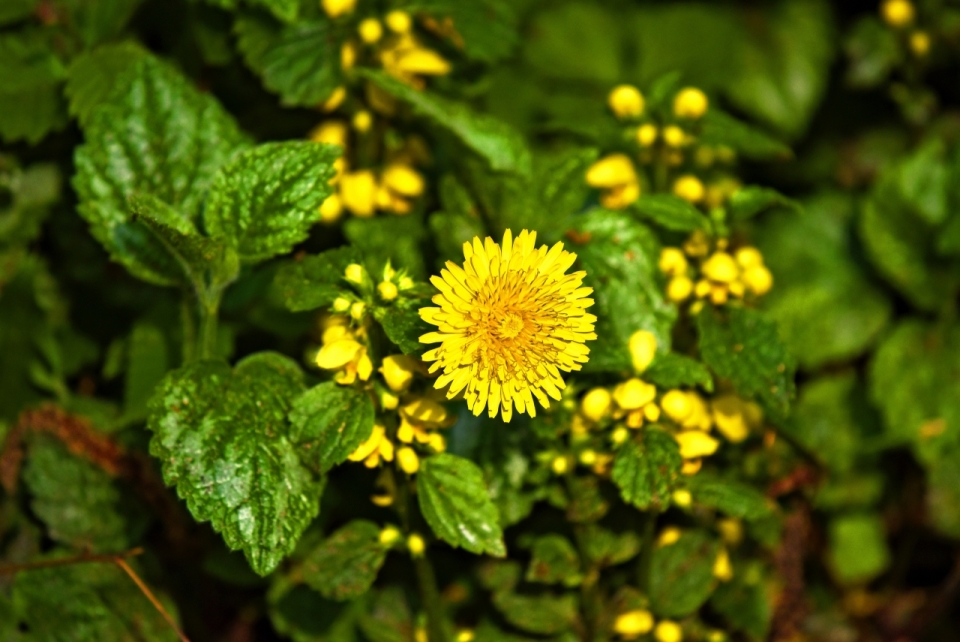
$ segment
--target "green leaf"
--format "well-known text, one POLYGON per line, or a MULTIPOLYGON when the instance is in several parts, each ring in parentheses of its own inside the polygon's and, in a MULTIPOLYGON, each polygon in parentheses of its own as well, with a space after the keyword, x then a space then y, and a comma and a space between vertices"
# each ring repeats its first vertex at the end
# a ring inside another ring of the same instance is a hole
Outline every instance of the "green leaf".
POLYGON ((334 176, 333 162, 341 155, 340 147, 304 141, 262 144, 238 155, 219 171, 212 184, 203 215, 204 226, 209 234, 222 237, 238 252, 241 259, 248 262, 258 262, 289 251, 298 243, 306 239, 309 228, 317 221, 319 207, 332 191, 328 181, 334 176))
POLYGON ((899 41, 897 32, 881 21, 879 16, 868 15, 859 19, 851 29, 843 44, 848 62, 846 81, 850 86, 863 89, 876 87, 885 82, 893 71, 903 62, 904 50, 899 41))
POLYGON ((615 533, 596 524, 590 524, 584 530, 582 544, 586 554, 593 563, 599 567, 614 566, 628 561, 636 556, 640 551, 642 543, 640 537, 635 533, 629 530, 621 533, 615 533))
POLYGON ((161 460, 165 481, 175 487, 197 521, 209 521, 233 550, 243 550, 253 570, 262 575, 268 574, 293 550, 301 534, 317 514, 322 486, 300 462, 286 418, 293 401, 303 389, 302 374, 296 363, 276 353, 259 353, 242 360, 232 371, 225 362, 197 361, 167 375, 151 401, 148 428, 154 433, 149 451, 161 460))
POLYGON ((705 364, 719 377, 731 381, 740 395, 757 401, 774 422, 783 422, 789 413, 790 403, 795 393, 794 375, 796 367, 792 357, 781 343, 776 326, 761 313, 747 308, 728 306, 723 313, 708 306, 697 317, 701 355, 705 364))
POLYGON ((483 238, 486 233, 483 223, 477 216, 464 213, 444 211, 431 213, 429 220, 429 226, 439 254, 439 261, 443 262, 449 260, 456 262, 463 260, 463 244, 477 237, 483 238))
POLYGON ((138 541, 146 526, 146 513, 129 493, 128 489, 92 463, 70 454, 64 446, 52 437, 40 434, 32 438, 23 478, 32 497, 31 508, 34 514, 46 524, 49 538, 78 550, 98 552, 115 552, 125 550, 138 541))
POLYGON ((577 586, 583 580, 580 570, 580 560, 576 550, 569 540, 559 534, 551 534, 538 537, 534 543, 532 550, 532 558, 528 566, 525 579, 530 582, 549 584, 563 584, 569 587, 577 586))
POLYGON ((0 25, 4 25, 18 21, 28 17, 32 14, 39 0, 7 0, 0 8, 0 25))
POLYGON ((710 222, 701 211, 687 201, 671 194, 645 194, 630 207, 631 211, 665 229, 674 231, 689 232, 699 229, 709 229, 710 222))
POLYGON ((7 142, 24 141, 34 146, 51 132, 63 129, 69 122, 59 86, 43 86, 10 93, 0 90, 0 138, 7 142))
POLYGON ((627 442, 617 452, 612 471, 612 479, 619 488, 624 501, 644 510, 651 508, 662 511, 669 507, 671 494, 682 464, 678 445, 671 435, 651 426, 644 429, 639 438, 627 442))
POLYGON ((773 606, 763 575, 762 563, 755 561, 745 567, 735 566, 733 579, 720 585, 710 599, 710 606, 726 619, 733 627, 746 633, 752 642, 760 642, 767 639, 773 613, 773 606))
POLYGON ((427 458, 423 461, 417 477, 417 493, 421 512, 436 535, 450 544, 476 554, 486 553, 502 558, 506 553, 496 507, 488 496, 482 471, 472 461, 447 453, 441 453, 427 458))
POLYGON ((575 2, 552 5, 537 13, 524 37, 523 59, 534 71, 549 78, 594 82, 604 86, 613 85, 622 77, 619 32, 621 18, 601 5, 575 2), (569 46, 576 41, 577 47, 569 46))
POLYGON ((419 355, 425 348, 424 344, 420 343, 419 337, 429 332, 430 328, 419 315, 419 308, 425 306, 426 302, 420 299, 409 299, 399 302, 390 307, 379 307, 374 310, 375 317, 382 326, 389 340, 397 345, 404 354, 413 355, 419 355))
POLYGON ((575 523, 591 523, 602 519, 610 509, 610 502, 603 495, 597 478, 592 477, 571 476, 568 481, 569 497, 566 507, 566 517, 568 521, 575 523))
POLYGON ((769 209, 781 207, 791 209, 798 212, 802 212, 801 206, 795 201, 784 196, 775 190, 769 188, 757 186, 745 186, 732 195, 727 204, 728 215, 732 222, 743 221, 769 209))
POLYGON ((891 562, 891 558, 883 523, 879 515, 872 513, 841 515, 832 519, 829 525, 827 555, 829 566, 838 582, 842 584, 857 585, 870 581, 885 571, 891 562))
POLYGON ((309 468, 322 474, 344 461, 356 448, 370 437, 374 425, 375 411, 372 401, 367 393, 358 389, 339 385, 333 382, 325 382, 306 391, 294 400, 289 416, 292 425, 291 440, 297 445, 301 460, 309 468))
POLYGON ((948 189, 953 179, 945 162, 946 149, 943 140, 933 137, 902 162, 897 173, 897 179, 899 191, 904 201, 922 220, 931 225, 940 225, 946 220, 950 206, 948 189))
POLYGON ((749 520, 758 520, 769 516, 773 509, 770 501, 757 489, 744 483, 720 478, 708 473, 701 473, 689 478, 688 485, 695 502, 714 508, 729 516, 749 520))
POLYGON ((347 266, 356 263, 362 263, 362 254, 355 248, 346 246, 328 251, 296 261, 284 264, 275 277, 275 285, 287 308, 295 312, 308 311, 328 306, 340 295, 343 289, 342 283, 347 266))
MULTIPOLYGON (((0 249, 7 247, 25 246, 39 236, 41 227, 49 212, 50 206, 59 199, 61 188, 61 175, 56 166, 51 164, 36 164, 22 170, 14 164, 8 164, 6 157, 0 156, 0 183, 4 188, 9 200, 0 210, 0 249)), ((4 278, 0 272, 0 286, 4 278)))
POLYGON ((467 57, 473 60, 490 63, 506 58, 511 54, 519 39, 517 25, 518 19, 516 7, 508 0, 478 0, 474 2, 461 2, 457 0, 416 0, 406 6, 406 10, 418 10, 441 20, 445 18, 451 19, 456 30, 463 40, 463 50, 467 57))
POLYGON ((661 388, 667 389, 678 388, 690 388, 698 386, 708 392, 712 392, 714 387, 713 378, 706 366, 694 359, 674 352, 662 353, 657 354, 653 362, 642 374, 643 378, 661 388))
POLYGON ((411 276, 417 279, 426 279, 426 268, 424 260, 424 251, 422 246, 426 233, 422 215, 418 212, 400 217, 378 217, 367 219, 352 217, 344 223, 343 232, 352 245, 363 253, 372 272, 381 273, 388 259, 395 269, 406 269, 411 276))
POLYGON ((555 635, 567 631, 572 627, 578 616, 578 600, 574 594, 553 595, 547 594, 533 596, 504 591, 492 595, 493 604, 510 624, 522 630, 532 633, 546 635, 555 635))
POLYGON ((282 105, 290 107, 299 106, 315 107, 323 103, 343 81, 340 68, 341 41, 328 19, 303 21, 288 25, 280 25, 264 17, 251 14, 240 16, 235 23, 238 45, 247 65, 261 77, 266 88, 280 95, 282 105))
POLYGON ((832 471, 839 473, 850 473, 863 449, 861 437, 863 418, 869 416, 869 411, 860 391, 856 374, 850 373, 826 376, 805 383, 801 388, 791 419, 786 428, 793 437, 832 471))
POLYGON ((121 34, 124 28, 143 0, 101 0, 93 3, 82 0, 64 0, 60 5, 65 15, 60 18, 66 23, 70 25, 73 31, 78 34, 86 47, 91 47, 105 41, 115 38, 121 34))
MULTIPOLYGON (((144 642, 176 642, 179 638, 160 613, 117 565, 91 563, 67 565, 18 573, 13 586, 13 599, 22 629, 29 630, 29 638, 54 642, 85 642, 91 640, 102 642, 125 642, 131 640, 140 640, 144 642)), ((177 610, 173 602, 155 588, 151 588, 168 613, 177 620, 177 610)))
POLYGON ((104 45, 82 53, 72 61, 67 71, 66 95, 69 101, 69 113, 78 118, 83 128, 89 127, 92 113, 97 106, 106 102, 122 87, 121 80, 123 74, 135 70, 135 66, 147 53, 139 44, 132 42, 121 43, 104 45))
POLYGON ((36 27, 31 27, 26 29, 0 34, 0 91, 6 94, 16 94, 40 88, 53 87, 64 78, 64 67, 57 55, 50 32, 36 27))
POLYGON ((414 642, 415 625, 402 586, 395 585, 376 592, 366 613, 363 613, 359 619, 360 628, 365 638, 373 642, 414 642))
POLYGON ((704 531, 690 530, 682 533, 677 542, 655 548, 651 556, 649 583, 649 595, 653 612, 659 617, 678 618, 694 613, 710 596, 714 587, 713 567, 721 546, 704 531))
POLYGON ((754 160, 784 159, 792 157, 792 152, 788 146, 757 128, 748 125, 712 106, 701 120, 701 129, 699 140, 702 144, 728 147, 745 157, 754 160))
POLYGON ((385 559, 388 548, 379 542, 380 528, 372 522, 365 520, 354 520, 336 531, 306 557, 301 568, 304 581, 327 598, 338 600, 348 600, 366 593, 372 585, 385 559))
POLYGON ((475 112, 464 104, 425 92, 421 92, 382 72, 359 69, 358 73, 401 101, 410 105, 417 116, 423 117, 451 133, 469 148, 488 161, 492 169, 524 175, 531 173, 531 156, 523 137, 507 124, 489 115, 475 112))
POLYGON ((124 411, 125 419, 132 422, 144 421, 147 416, 147 405, 156 387, 167 372, 169 361, 167 345, 163 332, 151 323, 139 323, 134 326, 127 344, 127 363, 124 391, 124 411))
POLYGON ((926 502, 927 512, 934 527, 943 534, 954 539, 960 538, 960 449, 954 447, 941 455, 928 464, 927 469, 928 474, 927 481, 926 502))
POLYGON ((568 248, 579 255, 580 264, 587 273, 585 285, 593 287, 595 304, 589 311, 599 317, 595 328, 599 339, 590 345, 590 360, 584 367, 585 372, 620 372, 633 370, 628 345, 630 336, 638 330, 648 330, 654 334, 661 351, 667 352, 671 344, 671 331, 677 315, 676 308, 666 300, 658 281, 659 273, 657 266, 660 248, 657 238, 651 230, 622 213, 595 209, 581 218, 576 230, 576 241, 568 248))
POLYGON ((74 153, 77 172, 72 181, 80 199, 79 212, 90 224, 92 234, 108 251, 113 259, 121 263, 137 277, 156 284, 170 285, 182 282, 182 270, 160 242, 140 224, 133 222, 127 200, 134 195, 148 195, 172 208, 184 225, 193 225, 198 219, 201 206, 217 170, 237 152, 247 146, 246 140, 232 119, 213 98, 198 91, 169 65, 147 55, 128 73, 121 74, 122 84, 116 91, 116 98, 95 108, 84 131, 86 142, 74 153))

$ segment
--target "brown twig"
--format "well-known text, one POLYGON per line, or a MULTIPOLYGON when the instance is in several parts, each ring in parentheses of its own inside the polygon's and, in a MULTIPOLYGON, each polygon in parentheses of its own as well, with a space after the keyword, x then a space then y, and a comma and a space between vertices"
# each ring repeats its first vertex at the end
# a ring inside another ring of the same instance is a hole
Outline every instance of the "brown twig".
POLYGON ((0 566, 0 576, 11 575, 21 572, 84 563, 114 563, 125 558, 139 555, 143 553, 143 548, 138 547, 121 553, 102 555, 95 555, 85 554, 76 556, 52 559, 25 563, 0 566))
POLYGON ((795 639, 805 614, 804 593, 805 584, 803 569, 804 556, 809 532, 809 516, 807 507, 802 505, 784 520, 784 537, 780 548, 775 555, 775 565, 783 583, 783 587, 776 601, 769 639, 773 642, 795 639))
POLYGON ((174 620, 155 596, 149 588, 122 557, 117 557, 112 561, 123 570, 131 579, 173 630, 174 630, 182 642, 191 642, 180 629, 174 620))

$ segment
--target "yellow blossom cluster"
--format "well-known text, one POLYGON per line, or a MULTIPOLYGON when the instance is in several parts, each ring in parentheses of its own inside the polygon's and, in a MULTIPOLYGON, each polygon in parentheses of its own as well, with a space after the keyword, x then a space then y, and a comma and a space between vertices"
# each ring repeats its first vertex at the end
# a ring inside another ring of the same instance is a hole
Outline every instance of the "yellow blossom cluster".
POLYGON ((658 642, 683 642, 683 630, 680 624, 672 620, 666 619, 656 622, 651 612, 645 609, 634 609, 620 614, 614 622, 613 629, 623 640, 633 640, 652 632, 654 639, 658 642))
POLYGON ((761 296, 769 292, 773 283, 772 274, 764 264, 762 253, 754 247, 741 247, 731 254, 727 250, 727 242, 722 239, 717 242, 715 251, 711 253, 709 240, 703 232, 697 231, 684 243, 683 248, 668 247, 663 249, 659 258, 659 269, 669 277, 666 292, 668 298, 677 303, 685 301, 693 295, 698 299, 708 299, 715 305, 724 305, 731 297, 741 299, 748 293, 754 296, 761 296), (693 270, 688 257, 699 262, 698 270, 693 270))
POLYGON ((352 326, 348 315, 334 314, 326 317, 322 322, 321 347, 315 359, 317 366, 323 369, 336 371, 334 379, 338 384, 349 385, 355 382, 358 378, 362 381, 369 381, 373 371, 373 364, 368 353, 366 329, 362 326, 352 326))

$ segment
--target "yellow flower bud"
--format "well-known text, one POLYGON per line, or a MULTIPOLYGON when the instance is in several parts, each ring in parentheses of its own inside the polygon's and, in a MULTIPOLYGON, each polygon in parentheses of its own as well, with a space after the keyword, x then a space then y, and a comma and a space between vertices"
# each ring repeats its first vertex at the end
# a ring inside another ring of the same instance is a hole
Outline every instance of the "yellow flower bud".
POLYGON ((396 163, 387 167, 384 171, 382 176, 383 182, 389 189, 398 194, 407 197, 416 197, 422 194, 425 187, 424 180, 420 174, 410 166, 402 164, 396 163))
POLYGON ((331 194, 321 205, 318 210, 320 219, 323 222, 329 224, 335 223, 341 217, 343 209, 342 202, 338 194, 331 194))
POLYGON ((625 419, 625 425, 631 429, 638 429, 643 426, 643 421, 644 415, 643 411, 638 409, 629 412, 625 419))
POLYGON ((700 430, 689 430, 678 433, 674 436, 680 448, 681 457, 685 459, 695 459, 711 455, 717 451, 720 442, 708 434, 700 430))
POLYGON ((717 306, 725 304, 728 300, 729 288, 725 285, 712 284, 710 292, 710 298, 712 303, 717 306))
POLYGON ((379 424, 375 424, 370 437, 355 450, 347 459, 355 462, 364 460, 376 451, 379 447, 385 436, 385 427, 379 424))
POLYGON ((884 21, 890 26, 896 28, 902 28, 912 23, 915 18, 915 9, 912 3, 908 0, 885 0, 881 7, 881 14, 884 21))
POLYGON ((426 548, 426 544, 422 536, 416 533, 411 533, 407 539, 407 547, 411 554, 415 557, 422 555, 426 548))
POLYGON ((323 143, 345 147, 347 144, 348 131, 346 126, 342 121, 336 120, 330 120, 321 123, 310 132, 310 140, 314 142, 323 143))
POLYGON ((356 0, 321 0, 321 5, 326 14, 331 18, 335 18, 350 13, 354 10, 356 4, 356 0))
POLYGON ((458 632, 456 636, 456 642, 472 642, 475 638, 475 634, 473 630, 467 629, 463 629, 458 632))
POLYGON ((611 439, 614 444, 619 445, 625 442, 629 437, 629 432, 627 428, 621 426, 612 432, 611 439))
POLYGON ((746 287, 752 291, 756 296, 761 296, 769 292, 773 284, 773 277, 770 271, 764 265, 759 265, 746 270, 743 275, 743 281, 746 287))
POLYGON ((347 338, 335 341, 323 346, 318 353, 316 359, 317 366, 324 369, 334 370, 342 368, 354 360, 363 348, 362 344, 352 339, 347 338))
POLYGON ((692 503, 692 495, 689 490, 683 489, 679 489, 673 492, 672 497, 673 502, 678 506, 685 508, 690 506, 692 503))
POLYGON ((909 46, 912 53, 916 56, 921 58, 925 56, 929 53, 931 46, 931 39, 929 34, 924 31, 915 31, 910 35, 909 42, 909 46))
POLYGON ((569 463, 566 457, 562 456, 557 456, 552 460, 551 464, 551 468, 555 474, 562 475, 566 473, 569 467, 569 463))
POLYGON ((759 250, 754 247, 746 246, 741 248, 736 251, 735 256, 736 261, 741 268, 745 270, 759 265, 763 265, 763 257, 759 250))
POLYGON ((679 528, 670 526, 672 527, 667 527, 662 530, 658 538, 656 543, 659 547, 672 545, 680 539, 682 532, 679 528))
POLYGON ((365 348, 357 364, 357 374, 362 381, 368 381, 373 371, 373 364, 365 348))
POLYGON ((400 279, 398 284, 401 291, 410 289, 414 287, 414 281, 409 277, 405 276, 400 279))
POLYGON ((661 412, 659 407, 655 403, 651 403, 644 406, 643 410, 643 414, 646 419, 651 422, 656 422, 659 420, 661 412))
POLYGON ((379 543, 385 546, 390 546, 398 540, 401 536, 401 532, 395 526, 389 525, 382 529, 379 535, 379 543))
POLYGON ((715 398, 711 403, 713 420, 718 430, 725 438, 734 443, 742 442, 749 435, 749 428, 743 413, 745 404, 736 395, 726 395, 715 398))
POLYGON ((323 111, 328 113, 336 110, 344 101, 347 95, 346 88, 343 86, 339 86, 334 90, 321 106, 323 111))
POLYGON ((334 301, 332 305, 334 311, 341 313, 348 311, 351 305, 350 300, 343 297, 337 297, 334 301))
POLYGON ((638 182, 636 171, 630 158, 621 152, 607 156, 594 163, 588 170, 586 174, 586 180, 589 185, 596 188, 612 188, 638 182))
POLYGON ((357 55, 356 48, 353 42, 347 41, 341 47, 341 68, 345 71, 352 69, 355 64, 357 55))
POLYGON ((742 541, 743 535, 743 526, 739 519, 733 518, 726 518, 719 521, 717 526, 723 540, 730 545, 735 545, 742 541))
POLYGON ((362 41, 368 44, 372 44, 378 42, 381 38, 383 34, 383 27, 379 20, 375 18, 366 18, 358 25, 358 32, 362 41))
POLYGON ((725 252, 716 252, 705 261, 702 267, 702 272, 709 280, 719 283, 728 283, 737 279, 740 275, 740 269, 733 257, 729 254, 725 252))
POLYGON ((675 622, 668 620, 662 620, 656 627, 654 631, 654 636, 657 642, 682 642, 683 638, 682 628, 675 622))
POLYGON ((355 114, 352 120, 352 125, 355 130, 361 133, 365 133, 369 131, 373 124, 373 118, 371 113, 366 110, 361 110, 355 114))
POLYGON ((434 452, 441 453, 446 451, 446 441, 443 435, 436 432, 429 433, 428 445, 434 452))
POLYGON ((691 476, 697 473, 701 469, 702 465, 702 459, 696 459, 692 460, 685 460, 681 468, 681 473, 686 476, 691 476))
POLYGON ((686 276, 677 276, 670 280, 667 286, 666 294, 671 301, 679 303, 689 298, 693 290, 693 283, 691 279, 686 276))
POLYGON ((399 290, 395 284, 385 280, 378 285, 378 291, 382 299, 389 301, 395 300, 398 296, 399 290))
POLYGON ((654 619, 652 615, 649 611, 641 609, 637 609, 619 615, 616 619, 613 627, 615 632, 627 639, 633 639, 647 633, 653 629, 654 623, 654 619))
POLYGON ((616 87, 611 91, 608 97, 608 103, 611 110, 617 118, 634 118, 640 116, 644 110, 644 99, 640 91, 635 86, 623 84, 616 87))
POLYGON ((351 305, 350 311, 350 315, 354 320, 358 321, 362 320, 366 310, 366 304, 362 302, 356 302, 351 305))
POLYGON ((670 276, 676 276, 684 274, 687 270, 688 264, 686 257, 680 249, 673 247, 666 247, 661 250, 658 265, 659 269, 666 274, 670 276))
POLYGON ((705 297, 711 293, 712 285, 710 281, 706 279, 702 279, 695 284, 694 292, 699 299, 705 297))
POLYGON ((397 408, 399 404, 399 397, 389 392, 383 391, 380 396, 381 406, 386 410, 393 410, 397 408))
POLYGON ((680 91, 675 97, 673 106, 674 114, 679 118, 698 119, 704 115, 708 109, 709 103, 707 96, 698 88, 689 87, 680 91))
POLYGON ((603 417, 609 413, 612 401, 612 397, 608 390, 599 387, 591 390, 583 397, 581 404, 581 411, 585 417, 594 422, 599 422, 603 417))
POLYGON ((419 469, 420 464, 418 455, 411 447, 403 447, 397 451, 396 456, 398 464, 403 471, 409 475, 415 474, 419 469))
POLYGON ((395 354, 384 358, 380 370, 388 387, 395 392, 403 392, 408 388, 414 377, 416 370, 416 361, 411 357, 401 354, 395 354))
POLYGON ((648 403, 654 400, 656 393, 656 387, 637 378, 631 378, 631 379, 618 385, 614 390, 613 395, 614 399, 619 407, 624 410, 632 410, 639 409, 648 403))
POLYGON ((657 126, 649 123, 640 126, 637 130, 636 138, 639 145, 646 147, 653 145, 656 141, 659 133, 657 126))
POLYGON ((634 182, 611 188, 600 197, 600 202, 603 207, 614 210, 624 209, 637 200, 640 196, 640 186, 638 182, 634 182))
POLYGON ((444 75, 449 73, 451 69, 450 63, 438 53, 429 49, 417 47, 403 52, 396 61, 396 69, 402 72, 410 74, 435 75, 444 75))
POLYGON ((675 422, 680 423, 689 417, 693 410, 693 405, 688 394, 680 390, 670 390, 662 398, 660 404, 663 411, 667 416, 675 422))
POLYGON ((712 570, 713 576, 722 582, 726 582, 732 579, 733 575, 733 571, 728 552, 726 549, 721 549, 716 559, 712 570))
POLYGON ((645 330, 638 330, 632 334, 629 340, 628 345, 634 370, 639 373, 644 371, 655 358, 657 347, 657 340, 654 334, 645 330))
POLYGON ((425 397, 420 397, 406 404, 401 408, 401 412, 417 422, 436 425, 441 425, 446 421, 448 414, 446 408, 442 405, 432 400, 425 397))
POLYGON ((693 175, 685 175, 680 177, 674 182, 673 189, 673 193, 677 196, 691 203, 698 203, 702 201, 704 197, 705 191, 703 184, 700 179, 693 175))
POLYGON ((347 266, 345 270, 345 279, 350 282, 356 284, 361 284, 364 279, 364 268, 359 264, 354 263, 347 266))
POLYGON ((385 20, 389 29, 394 32, 401 34, 409 32, 412 27, 412 20, 409 14, 400 10, 395 10, 388 13, 385 20))
POLYGON ((595 451, 591 449, 588 449, 581 452, 578 458, 580 463, 586 466, 590 466, 594 465, 597 461, 597 455, 595 451))
POLYGON ((340 193, 344 206, 357 216, 362 217, 371 217, 374 213, 377 188, 375 176, 372 171, 365 170, 344 174, 341 180, 340 193))
POLYGON ((675 125, 671 125, 664 128, 663 133, 664 142, 671 147, 677 148, 683 146, 686 140, 686 134, 683 129, 675 125))

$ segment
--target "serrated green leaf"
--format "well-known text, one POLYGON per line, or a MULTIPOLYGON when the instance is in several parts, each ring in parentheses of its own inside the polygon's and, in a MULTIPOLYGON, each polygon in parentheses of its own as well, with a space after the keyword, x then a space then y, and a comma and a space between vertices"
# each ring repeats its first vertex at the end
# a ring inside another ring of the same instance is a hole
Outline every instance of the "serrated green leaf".
POLYGON ((713 567, 721 546, 702 530, 684 531, 676 542, 655 548, 652 554, 648 590, 654 615, 671 618, 682 617, 694 612, 710 597, 714 587, 713 567))
POLYGON ((125 550, 138 541, 146 526, 146 514, 120 483, 93 464, 70 454, 64 446, 52 437, 40 434, 32 439, 23 478, 31 495, 31 508, 35 515, 46 524, 48 536, 55 541, 81 551, 114 552, 125 550))
POLYGON ((556 635, 569 630, 577 619, 578 611, 578 600, 574 594, 568 593, 561 595, 525 595, 506 591, 493 594, 492 600, 494 605, 509 623, 524 631, 545 635, 556 635))
POLYGON ((645 194, 631 206, 630 211, 634 212, 641 217, 663 228, 674 231, 689 232, 699 229, 704 230, 710 228, 710 222, 703 213, 687 201, 671 194, 645 194))
POLYGON ((671 352, 669 353, 658 353, 654 360, 642 374, 644 379, 663 389, 700 387, 707 392, 712 392, 714 387, 713 378, 708 369, 701 362, 681 354, 671 352))
POLYGON ((793 156, 790 148, 782 142, 758 129, 744 123, 718 109, 711 107, 702 119, 701 132, 698 140, 703 144, 728 147, 747 158, 758 160, 767 160, 777 158, 785 159, 793 156))
POLYGON ((9 94, 0 89, 0 135, 6 142, 25 141, 30 144, 36 144, 52 131, 57 131, 65 127, 68 121, 65 105, 58 86, 43 86, 9 94))
POLYGON ((333 162, 342 154, 340 147, 304 141, 262 144, 239 154, 218 172, 211 186, 203 216, 204 226, 209 234, 223 238, 238 252, 241 259, 248 262, 258 262, 289 251, 298 243, 304 240, 318 216, 317 210, 332 191, 329 181, 334 175, 333 162))
POLYGON ((404 354, 413 355, 418 355, 423 352, 425 345, 419 342, 419 338, 428 332, 430 328, 419 315, 419 308, 427 305, 426 300, 417 299, 409 300, 409 299, 389 307, 379 307, 375 309, 374 314, 390 341, 397 345, 404 354))
POLYGON ((829 549, 827 554, 829 566, 838 582, 849 585, 861 584, 870 581, 885 571, 891 561, 883 522, 878 514, 870 513, 841 515, 831 520, 828 533, 829 549))
POLYGON ((499 557, 506 555, 506 550, 496 508, 488 495, 482 471, 471 461, 446 452, 426 458, 422 463, 417 478, 417 491, 420 509, 427 522, 436 535, 450 544, 476 554, 486 553, 499 557))
POLYGON ((791 209, 800 212, 802 207, 795 201, 784 196, 775 190, 769 188, 757 186, 745 186, 734 193, 727 202, 727 208, 729 217, 732 222, 743 221, 772 208, 779 207, 791 209))
MULTIPOLYGON (((118 565, 90 563, 67 565, 18 573, 13 586, 13 600, 23 628, 28 629, 30 638, 52 642, 126 642, 134 639, 146 642, 176 642, 179 638, 160 613, 118 565)), ((159 597, 165 609, 176 621, 177 610, 173 602, 154 587, 152 592, 159 597)))
POLYGON ((461 142, 485 159, 493 170, 529 175, 532 167, 530 153, 522 136, 506 123, 486 114, 475 112, 463 103, 457 102, 429 93, 419 91, 381 72, 366 70, 357 71, 385 91, 412 107, 416 115, 425 118, 456 136, 461 142))
POLYGON ((113 259, 121 263, 137 277, 156 284, 170 285, 182 282, 181 269, 160 242, 141 225, 133 222, 127 200, 134 195, 149 195, 173 209, 184 223, 192 225, 197 221, 202 203, 217 170, 236 153, 247 146, 247 141, 232 119, 214 99, 197 91, 177 71, 155 58, 146 55, 129 73, 121 74, 122 86, 116 89, 116 98, 95 108, 85 129, 86 143, 76 149, 75 158, 77 172, 72 181, 80 199, 79 212, 90 224, 93 235, 108 251, 113 259))
POLYGON ((775 325, 760 312, 746 308, 728 306, 723 313, 707 306, 696 318, 700 337, 700 351, 704 362, 718 376, 731 381, 739 394, 757 401, 774 422, 783 422, 788 415, 791 401, 795 393, 794 377, 796 364, 781 342, 775 325))
POLYGON ((580 561, 577 551, 569 540, 559 534, 549 534, 537 538, 532 547, 532 557, 527 569, 525 579, 530 582, 549 584, 563 584, 569 587, 577 586, 583 579, 580 570, 580 561))
POLYGON ((322 474, 344 461, 361 444, 369 438, 374 425, 375 409, 368 394, 358 389, 339 385, 333 382, 326 382, 309 389, 294 400, 289 416, 292 426, 291 439, 297 446, 301 461, 311 469, 322 474))
POLYGON ((240 50, 248 66, 260 75, 266 88, 280 95, 282 104, 286 106, 316 107, 325 101, 343 81, 340 66, 340 37, 334 32, 330 21, 325 19, 306 21, 284 26, 255 15, 243 15, 238 18, 235 26, 240 50))
POLYGON ((78 34, 86 47, 92 47, 102 42, 115 38, 121 33, 143 0, 100 0, 91 3, 84 0, 63 0, 59 7, 65 14, 61 19, 71 25, 73 31, 78 34))
POLYGON ((773 510, 771 504, 763 494, 752 486, 741 482, 725 479, 706 473, 701 473, 690 477, 687 484, 695 502, 714 508, 729 516, 750 520, 762 519, 770 514, 773 510))
POLYGON ((302 373, 296 363, 276 353, 259 353, 242 360, 232 371, 225 362, 197 361, 169 374, 160 385, 150 404, 148 427, 153 433, 149 451, 161 460, 165 481, 175 487, 197 521, 209 521, 233 550, 243 550, 252 568, 263 576, 271 571, 292 551, 302 533, 318 512, 321 485, 299 461, 297 449, 292 442, 287 416, 294 398, 303 391, 302 373))
POLYGON ((621 372, 633 370, 628 347, 629 337, 638 330, 648 330, 656 336, 659 349, 666 352, 671 344, 671 331, 677 315, 675 307, 667 301, 657 281, 660 246, 656 237, 649 228, 633 220, 626 214, 603 210, 594 210, 581 218, 576 230, 578 240, 568 248, 578 254, 580 264, 587 273, 584 284, 594 288, 595 305, 589 310, 599 318, 595 328, 599 339, 591 344, 590 361, 584 365, 584 372, 621 372))
POLYGON ((331 250, 283 265, 275 277, 275 286, 288 309, 295 312, 309 311, 330 305, 341 293, 343 288, 342 283, 347 265, 362 263, 362 254, 355 248, 347 246, 331 250))
POLYGON ((379 542, 380 528, 372 522, 365 520, 354 520, 336 531, 306 557, 301 568, 304 581, 327 598, 338 600, 347 600, 364 594, 374 582, 389 549, 379 542))
POLYGON ((123 42, 105 45, 81 54, 72 61, 67 71, 66 95, 69 101, 70 114, 77 117, 83 127, 88 127, 94 108, 110 99, 119 86, 122 74, 132 71, 136 62, 146 54, 145 49, 133 42, 123 42))
POLYGON ((678 478, 682 462, 677 443, 671 435, 653 427, 647 427, 638 438, 627 442, 619 450, 614 461, 611 478, 618 487, 624 501, 644 510, 651 508, 662 511, 669 507, 671 499, 671 493, 678 478))

